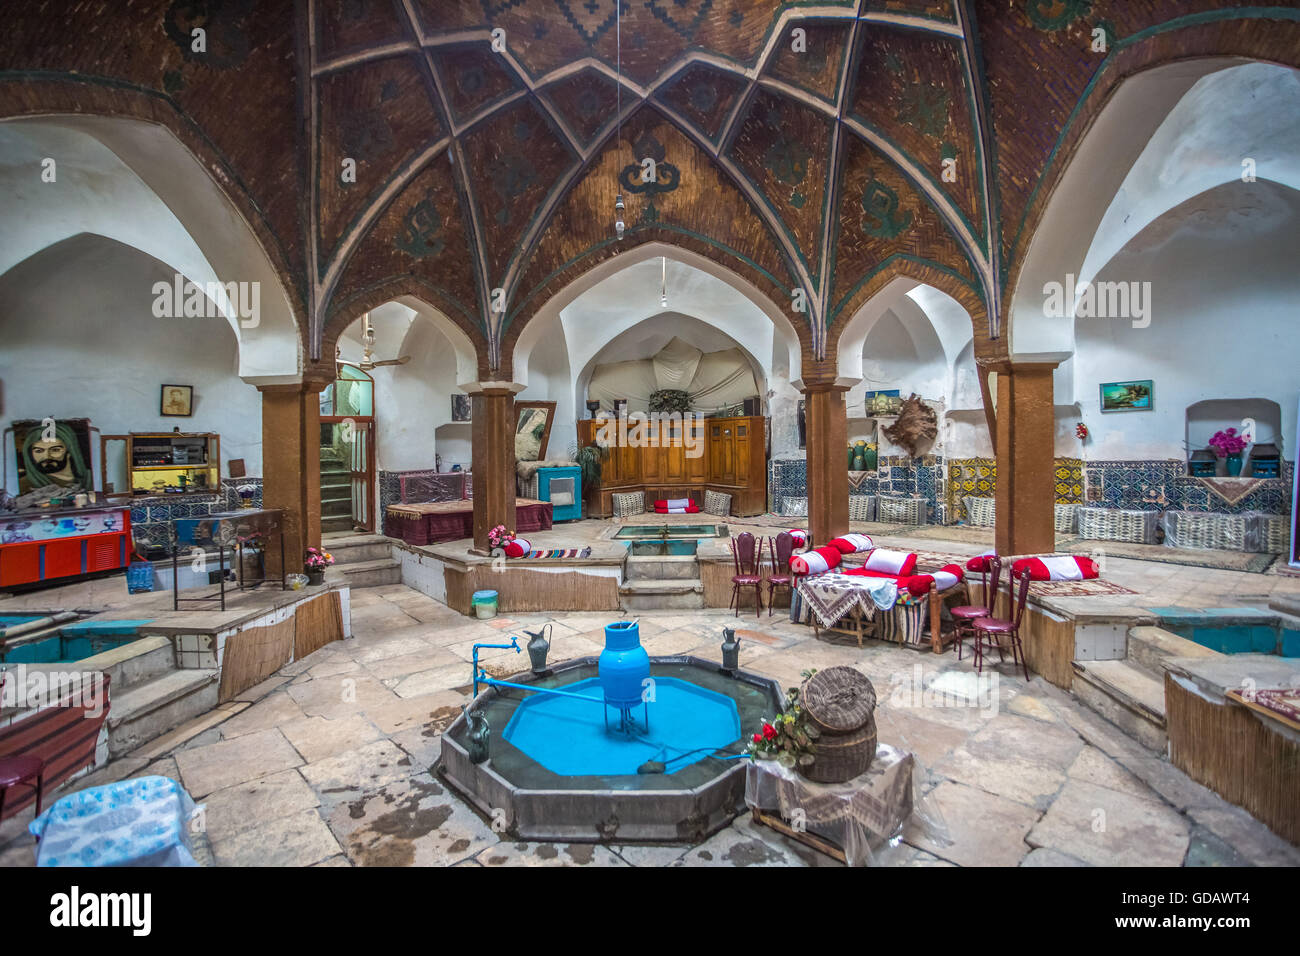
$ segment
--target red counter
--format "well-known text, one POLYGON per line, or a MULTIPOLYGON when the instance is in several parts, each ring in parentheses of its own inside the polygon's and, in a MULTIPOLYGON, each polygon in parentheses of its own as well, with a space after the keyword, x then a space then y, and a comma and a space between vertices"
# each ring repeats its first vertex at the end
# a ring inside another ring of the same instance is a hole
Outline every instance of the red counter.
POLYGON ((132 554, 130 507, 91 507, 55 510, 41 509, 26 512, 0 513, 0 587, 10 587, 123 568, 129 564, 132 554))

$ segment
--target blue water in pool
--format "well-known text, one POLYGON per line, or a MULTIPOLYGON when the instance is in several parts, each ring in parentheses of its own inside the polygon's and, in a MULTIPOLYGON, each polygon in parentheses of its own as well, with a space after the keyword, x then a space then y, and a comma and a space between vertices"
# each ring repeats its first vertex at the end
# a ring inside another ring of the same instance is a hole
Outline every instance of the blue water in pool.
POLYGON ((655 701, 649 704, 649 731, 644 730, 645 706, 634 711, 638 732, 630 736, 617 731, 619 714, 613 707, 608 710, 611 729, 606 730, 603 715, 603 696, 598 679, 592 678, 562 688, 586 697, 588 701, 537 693, 521 703, 505 729, 503 738, 556 774, 572 776, 636 774, 638 767, 650 759, 667 763, 667 773, 673 773, 738 740, 741 735, 740 719, 734 700, 677 678, 656 678, 655 701))
POLYGON ((1160 615, 1162 627, 1182 637, 1223 654, 1256 653, 1277 655, 1287 657, 1300 657, 1300 631, 1283 626, 1278 616, 1262 610, 1249 608, 1219 608, 1187 609, 1170 607, 1150 609, 1160 615))
POLYGON ((6 642, 4 628, 40 618, 45 615, 21 616, 0 617, 0 661, 6 665, 78 661, 124 645, 138 639, 138 628, 152 620, 116 620, 104 622, 90 621, 66 625, 57 632, 36 640, 24 640, 21 636, 10 642, 6 642))

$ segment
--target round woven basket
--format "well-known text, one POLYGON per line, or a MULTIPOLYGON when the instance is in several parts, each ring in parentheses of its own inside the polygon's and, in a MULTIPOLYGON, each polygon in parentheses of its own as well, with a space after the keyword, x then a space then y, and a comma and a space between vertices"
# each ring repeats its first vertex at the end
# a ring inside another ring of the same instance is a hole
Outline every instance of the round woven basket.
POLYGON ((860 672, 847 666, 836 666, 819 671, 804 681, 801 690, 801 704, 810 722, 822 733, 817 741, 814 762, 801 770, 810 780, 826 783, 843 783, 866 772, 875 756, 878 741, 874 714, 877 698, 870 680, 860 672))

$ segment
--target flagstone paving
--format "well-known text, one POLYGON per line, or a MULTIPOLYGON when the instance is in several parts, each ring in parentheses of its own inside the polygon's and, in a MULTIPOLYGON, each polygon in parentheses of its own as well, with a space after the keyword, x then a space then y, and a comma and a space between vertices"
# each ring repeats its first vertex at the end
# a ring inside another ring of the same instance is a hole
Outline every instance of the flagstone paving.
MULTIPOLYGON (((828 866, 836 862, 757 823, 747 814, 695 847, 528 843, 512 841, 499 820, 485 817, 452 793, 434 771, 441 734, 468 701, 472 645, 553 623, 553 659, 599 653, 609 613, 521 614, 488 622, 472 620, 409 588, 395 584, 352 593, 353 636, 291 664, 248 696, 256 702, 166 752, 122 758, 77 783, 82 787, 154 772, 177 778, 205 808, 206 835, 196 855, 214 865, 727 866, 828 866)), ((877 686, 879 739, 916 755, 916 811, 899 839, 876 850, 872 863, 885 866, 1300 865, 1300 852, 1041 678, 1027 682, 1008 664, 986 669, 990 684, 975 682, 969 662, 874 642, 863 647, 772 617, 754 621, 713 610, 639 614, 644 643, 652 653, 718 657, 722 626, 738 624, 758 636, 742 639, 741 664, 791 686, 805 668, 845 664, 863 670, 877 686)), ((22 832, 30 813, 0 827, 0 865, 31 865, 32 843, 22 832)), ((490 650, 480 657, 492 671, 505 675, 527 668, 527 656, 490 650)))

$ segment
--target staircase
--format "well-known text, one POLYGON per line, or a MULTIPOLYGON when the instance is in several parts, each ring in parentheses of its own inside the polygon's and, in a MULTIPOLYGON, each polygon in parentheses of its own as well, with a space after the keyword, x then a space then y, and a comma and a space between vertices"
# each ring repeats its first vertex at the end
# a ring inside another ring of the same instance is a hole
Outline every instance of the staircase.
POLYGON ((333 448, 325 446, 320 449, 321 501, 321 514, 322 532, 351 531, 353 527, 351 493, 351 479, 349 466, 333 448))
POLYGON ((1127 656, 1120 660, 1072 661, 1074 673, 1072 689, 1076 698, 1128 733, 1151 750, 1163 753, 1167 746, 1164 688, 1165 660, 1180 657, 1213 656, 1214 651, 1158 627, 1142 626, 1130 628, 1127 635, 1127 656))
POLYGON ((335 558, 335 565, 326 573, 333 579, 346 583, 353 589, 399 584, 402 580, 400 563, 393 558, 391 544, 388 538, 378 534, 344 534, 327 534, 322 541, 323 547, 335 558))
POLYGON ((634 556, 629 554, 624 563, 624 582, 619 589, 621 605, 628 610, 695 609, 704 608, 703 586, 697 558, 693 555, 668 555, 634 556))

